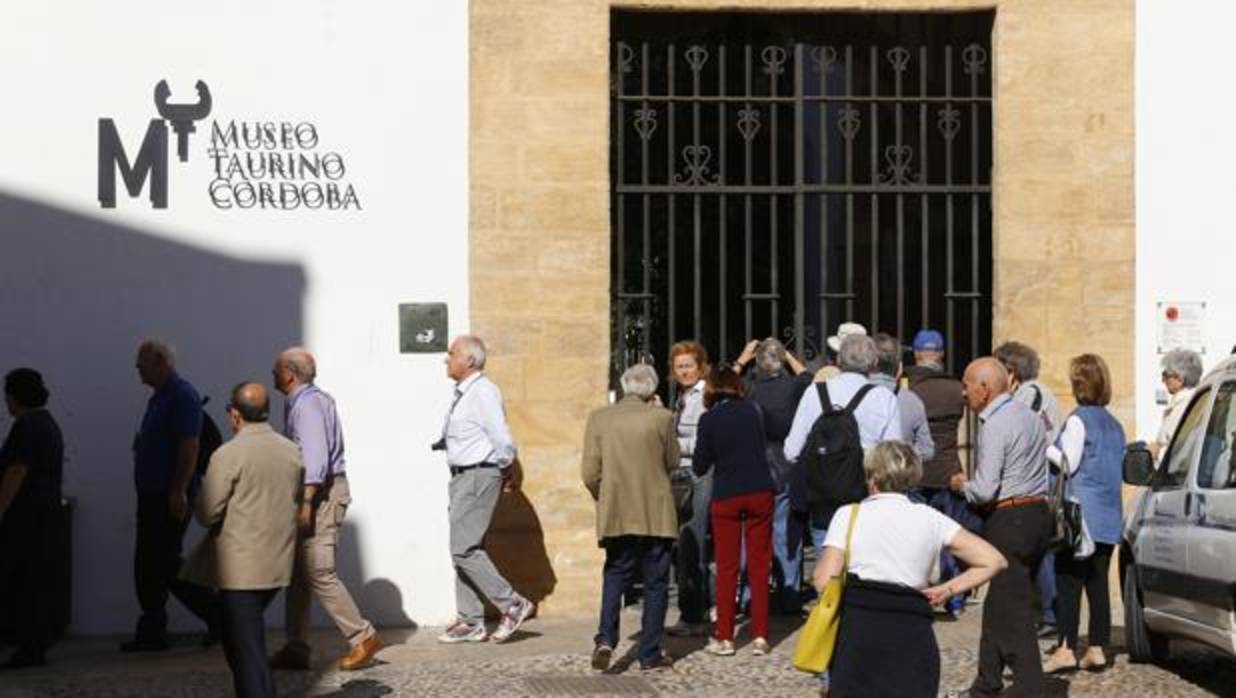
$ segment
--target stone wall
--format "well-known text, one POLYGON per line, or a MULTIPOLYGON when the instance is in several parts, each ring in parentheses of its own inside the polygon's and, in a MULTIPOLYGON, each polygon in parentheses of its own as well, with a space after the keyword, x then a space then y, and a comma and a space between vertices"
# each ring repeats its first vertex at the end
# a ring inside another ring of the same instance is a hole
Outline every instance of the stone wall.
POLYGON ((471 0, 471 325, 491 344, 491 375, 503 386, 526 477, 524 485, 532 513, 500 516, 491 535, 492 546, 522 546, 530 556, 511 555, 507 563, 516 586, 542 588, 544 613, 594 612, 599 595, 601 555, 594 541, 594 506, 577 479, 583 426, 588 411, 606 402, 609 351, 608 36, 610 6, 686 9, 933 10, 995 8, 994 331, 996 342, 1014 338, 1038 347, 1043 357, 1043 379, 1067 399, 1067 361, 1078 352, 1095 351, 1110 361, 1116 388, 1113 408, 1129 429, 1133 427, 1134 175, 1133 85, 1134 9, 1133 0, 882 1, 804 2, 680 0, 676 2, 612 3, 601 0, 471 0))

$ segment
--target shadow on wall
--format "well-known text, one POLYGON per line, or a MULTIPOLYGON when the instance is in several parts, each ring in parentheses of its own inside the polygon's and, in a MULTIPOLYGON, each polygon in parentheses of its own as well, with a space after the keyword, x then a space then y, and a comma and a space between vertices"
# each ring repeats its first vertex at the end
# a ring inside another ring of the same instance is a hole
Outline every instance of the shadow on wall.
MULTIPOLYGON (((391 580, 383 578, 368 579, 360 553, 359 539, 361 535, 358 525, 345 519, 340 535, 336 556, 336 570, 345 587, 352 595, 362 615, 375 625, 384 628, 417 628, 416 623, 405 613, 403 593, 391 580)), ((334 626, 332 622, 315 600, 313 604, 313 624, 319 626, 334 626)), ((282 612, 277 622, 282 623, 282 612)))
MULTIPOLYGON (((306 278, 300 265, 250 262, 161 238, 158 230, 142 230, 115 224, 107 211, 91 217, 0 192, 0 314, 5 328, 0 344, 0 371, 27 364, 43 372, 52 393, 50 407, 62 426, 66 442, 65 494, 78 498, 73 527, 74 604, 71 631, 80 634, 129 632, 138 617, 131 579, 135 503, 130 446, 150 391, 139 383, 134 367, 135 348, 143 336, 160 336, 178 347, 180 373, 212 399, 207 410, 226 431, 223 409, 230 387, 245 378, 269 383, 270 368, 277 350, 302 341, 302 301, 306 278)), ((174 600, 168 604, 175 628, 198 629, 174 600)), ((186 552, 199 533, 192 531, 186 538, 186 552)), ((4 417, 0 429, 7 431, 10 421, 4 417)))
MULTIPOLYGON (((535 509, 521 488, 501 496, 486 539, 486 550, 497 568, 519 593, 538 605, 553 592, 557 580, 546 550, 543 529, 535 509)), ((523 465, 517 461, 515 478, 522 483, 523 465)))

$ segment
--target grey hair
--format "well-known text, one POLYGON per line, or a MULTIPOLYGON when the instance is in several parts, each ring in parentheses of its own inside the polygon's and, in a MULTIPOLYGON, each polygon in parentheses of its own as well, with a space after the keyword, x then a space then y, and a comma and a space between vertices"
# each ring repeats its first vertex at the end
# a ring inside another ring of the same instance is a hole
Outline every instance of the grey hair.
POLYGON ((759 369, 767 376, 775 376, 781 373, 784 367, 786 351, 784 344, 777 339, 769 337, 758 344, 755 361, 759 369))
POLYGON ((993 351, 994 358, 1007 368, 1014 378, 1023 383, 1037 379, 1040 371, 1040 360, 1036 351, 1031 347, 1020 342, 1010 341, 1002 344, 993 351))
POLYGON ((897 339, 886 333, 878 333, 873 338, 877 352, 877 371, 890 376, 896 376, 902 358, 901 345, 897 339))
POLYGON ((1161 361, 1162 368, 1164 372, 1173 374, 1181 378, 1186 388, 1194 388, 1202 378, 1203 366, 1200 355, 1196 352, 1186 349, 1175 349, 1165 354, 1161 361))
POLYGON ((638 363, 626 369, 620 378, 620 382, 624 395, 632 395, 644 400, 649 399, 656 391, 659 379, 655 370, 651 365, 644 363, 638 363))
POLYGON ((878 357, 877 349, 874 341, 871 337, 864 335, 849 335, 842 339, 838 356, 838 366, 844 372, 860 373, 866 375, 876 364, 878 357))
POLYGON ((313 384, 316 377, 316 362, 312 354, 302 347, 296 346, 284 350, 279 357, 280 363, 302 384, 313 384))
POLYGON ((454 340, 459 343, 462 350, 471 360, 472 367, 478 370, 483 370, 486 364, 487 350, 484 342, 479 336, 473 335, 461 335, 454 340))
POLYGON ((160 339, 154 338, 146 338, 139 344, 138 353, 147 353, 162 360, 170 367, 175 367, 176 363, 176 355, 175 348, 168 343, 160 339))
POLYGON ((922 478, 922 465, 920 459, 911 446, 900 441, 888 440, 879 443, 865 453, 863 463, 866 479, 874 484, 880 492, 893 493, 904 493, 917 485, 922 478))

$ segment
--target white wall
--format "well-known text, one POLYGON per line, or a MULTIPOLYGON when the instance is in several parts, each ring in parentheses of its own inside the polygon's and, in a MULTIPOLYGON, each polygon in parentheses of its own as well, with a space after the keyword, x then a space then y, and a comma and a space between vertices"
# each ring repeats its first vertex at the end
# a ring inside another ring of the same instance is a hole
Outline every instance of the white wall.
POLYGON ((1236 153, 1236 130, 1231 126, 1236 107, 1236 96, 1228 88, 1231 62, 1229 29, 1236 20, 1236 6, 1204 0, 1179 0, 1168 2, 1144 0, 1137 4, 1136 78, 1137 180, 1137 323, 1136 342, 1138 438, 1153 437, 1161 420, 1161 407, 1155 405, 1155 390, 1160 387, 1156 324, 1156 301, 1202 301, 1207 302, 1204 364, 1207 370, 1228 354, 1236 340, 1236 248, 1232 234, 1233 157, 1236 153))
MULTIPOLYGON (((467 330, 467 272, 467 3, 447 0, 356 5, 317 0, 98 3, 51 0, 36 3, 8 3, 0 13, 0 94, 4 95, 0 134, 0 370, 28 364, 45 372, 68 447, 65 492, 78 500, 74 531, 74 631, 81 634, 128 632, 138 614, 131 581, 134 500, 129 447, 148 394, 133 371, 133 350, 142 335, 164 336, 179 348, 181 373, 214 399, 210 410, 220 423, 227 389, 244 378, 267 380, 275 353, 289 343, 304 343, 318 356, 320 385, 336 396, 343 419, 353 502, 339 567, 364 610, 377 621, 439 624, 453 615, 452 577, 447 548, 445 467, 426 447, 437 437, 449 390, 439 354, 399 354, 397 306, 402 302, 449 302, 452 334, 467 330), (339 151, 363 208, 358 211, 219 210, 210 203, 210 121, 313 121, 320 135, 319 152, 339 151), (213 111, 191 137, 189 163, 178 162, 175 132, 169 132, 169 206, 155 211, 146 197, 130 198, 118 180, 117 208, 102 209, 96 199, 97 119, 113 117, 131 159, 155 110, 151 94, 159 79, 167 79, 175 102, 195 101, 194 81, 205 80, 213 95, 213 111)), ((176 628, 196 628, 172 601, 176 628)))

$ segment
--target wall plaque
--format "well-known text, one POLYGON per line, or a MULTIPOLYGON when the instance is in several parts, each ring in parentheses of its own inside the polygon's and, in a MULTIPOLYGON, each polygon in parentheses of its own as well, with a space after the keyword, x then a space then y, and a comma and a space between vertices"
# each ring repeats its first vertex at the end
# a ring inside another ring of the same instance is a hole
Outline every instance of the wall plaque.
POLYGON ((400 344, 400 353, 438 353, 447 351, 449 339, 448 332, 448 311, 446 303, 408 303, 399 305, 400 344))

